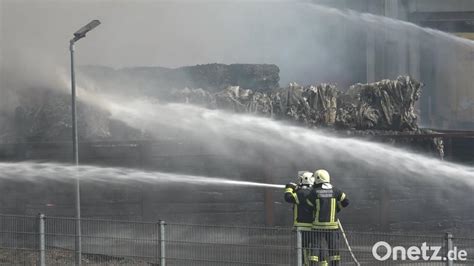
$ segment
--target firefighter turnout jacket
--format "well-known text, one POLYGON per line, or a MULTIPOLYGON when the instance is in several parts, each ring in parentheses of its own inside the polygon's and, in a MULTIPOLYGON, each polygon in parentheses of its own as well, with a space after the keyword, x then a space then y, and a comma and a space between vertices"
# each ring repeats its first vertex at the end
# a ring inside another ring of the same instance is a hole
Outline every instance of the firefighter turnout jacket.
POLYGON ((349 205, 349 200, 345 193, 333 186, 329 183, 322 183, 314 186, 307 200, 308 205, 312 206, 314 209, 314 214, 313 229, 338 229, 339 227, 337 216, 337 212, 338 212, 343 208, 349 205))
POLYGON ((312 190, 311 186, 303 184, 299 185, 293 184, 295 183, 291 183, 286 185, 284 197, 286 202, 293 204, 293 215, 294 220, 293 225, 296 227, 307 227, 311 228, 313 220, 313 213, 314 211, 312 206, 308 204, 308 198, 312 190))

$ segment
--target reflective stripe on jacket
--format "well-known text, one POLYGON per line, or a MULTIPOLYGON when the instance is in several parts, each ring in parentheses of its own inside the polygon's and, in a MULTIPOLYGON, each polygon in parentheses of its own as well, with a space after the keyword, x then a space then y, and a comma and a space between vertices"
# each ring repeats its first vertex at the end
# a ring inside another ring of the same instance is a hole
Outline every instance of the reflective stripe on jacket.
POLYGON ((286 188, 284 197, 286 202, 293 204, 293 225, 297 227, 311 227, 313 220, 313 214, 314 212, 313 207, 308 204, 307 200, 311 192, 311 187, 304 185, 296 187, 296 189, 290 188, 286 188))
POLYGON ((348 205, 349 201, 345 193, 328 183, 323 183, 315 186, 312 190, 307 200, 308 204, 314 207, 314 212, 313 229, 338 229, 339 227, 337 217, 337 212, 348 205))

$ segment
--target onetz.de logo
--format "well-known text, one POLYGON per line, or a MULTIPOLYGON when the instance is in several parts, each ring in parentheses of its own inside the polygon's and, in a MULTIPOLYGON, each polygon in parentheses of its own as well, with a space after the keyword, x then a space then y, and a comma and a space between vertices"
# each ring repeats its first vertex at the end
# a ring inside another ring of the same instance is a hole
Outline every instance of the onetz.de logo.
POLYGON ((422 243, 420 247, 416 246, 412 246, 407 248, 402 246, 395 246, 393 247, 388 243, 384 241, 379 241, 373 245, 372 250, 372 254, 375 259, 379 261, 385 261, 390 259, 395 261, 400 260, 407 260, 416 261, 420 260, 429 261, 444 261, 448 260, 455 261, 466 261, 468 255, 466 250, 460 250, 456 247, 449 251, 445 254, 441 254, 442 247, 438 246, 428 246, 426 242, 422 243))

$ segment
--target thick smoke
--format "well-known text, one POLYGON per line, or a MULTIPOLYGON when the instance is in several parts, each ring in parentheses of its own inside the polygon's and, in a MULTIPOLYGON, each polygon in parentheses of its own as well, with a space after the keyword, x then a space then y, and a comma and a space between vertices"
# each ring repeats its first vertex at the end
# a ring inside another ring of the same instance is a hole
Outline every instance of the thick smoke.
MULTIPOLYGON (((294 80, 304 84, 319 82, 352 82, 350 67, 342 59, 335 65, 332 58, 341 58, 341 53, 349 48, 342 40, 350 37, 330 38, 332 29, 323 26, 330 18, 323 16, 302 15, 305 8, 299 1, 179 1, 175 2, 163 1, 72 1, 22 1, 2 0, 1 29, 2 47, 1 74, 0 121, 5 131, 10 127, 4 123, 10 122, 16 107, 20 105, 29 106, 40 103, 44 97, 38 97, 43 89, 52 89, 68 92, 70 83, 63 80, 69 78, 69 59, 68 42, 73 32, 92 19, 100 19, 103 23, 76 44, 76 65, 104 65, 113 67, 156 66, 174 67, 210 63, 271 63, 280 66, 282 85, 294 80)), ((78 81, 90 90, 94 84, 82 76, 78 81)), ((117 91, 135 92, 137 88, 117 88, 117 91)))
MULTIPOLYGON (((472 42, 430 30, 422 30, 413 24, 350 11, 327 8, 303 1, 113 1, 3 0, 1 12, 1 106, 3 113, 16 107, 15 91, 20 89, 41 87, 67 89, 57 83, 57 71, 68 73, 69 63, 68 42, 74 31, 92 19, 100 19, 102 24, 77 44, 77 65, 103 65, 116 68, 140 66, 155 66, 174 67, 210 63, 269 63, 279 65, 281 72, 281 86, 294 81, 303 84, 326 82, 335 82, 342 88, 357 82, 366 82, 369 77, 366 62, 370 38, 374 38, 380 47, 385 47, 383 59, 390 62, 376 68, 376 72, 387 68, 374 79, 393 78, 399 75, 410 74, 419 79, 416 63, 408 68, 402 67, 407 59, 399 53, 420 45, 420 55, 409 53, 421 57, 425 65, 437 65, 431 72, 427 71, 421 81, 428 85, 421 103, 427 104, 430 90, 445 83, 448 88, 455 80, 463 94, 469 94, 462 86, 469 81, 468 68, 456 63, 472 49, 472 42)), ((433 100, 433 112, 448 113, 457 100, 449 92, 438 89, 443 95, 433 100), (451 104, 441 104, 440 99, 451 104)), ((465 117, 472 108, 471 99, 462 99, 456 107, 459 114, 465 117)))
POLYGON ((304 14, 307 5, 296 1, 201 1, 155 2, 145 1, 123 2, 101 1, 97 2, 87 1, 66 2, 62 1, 4 1, 2 37, 5 42, 2 50, 5 57, 2 67, 9 81, 21 79, 23 85, 39 85, 58 68, 68 69, 68 42, 73 32, 85 23, 94 18, 102 20, 102 24, 77 44, 77 64, 82 65, 105 65, 114 67, 155 66, 173 67, 209 63, 272 63, 281 67, 282 85, 295 80, 303 84, 319 82, 342 82, 348 84, 354 82, 348 74, 351 68, 345 60, 334 60, 343 59, 344 55, 357 47, 345 43, 350 37, 343 34, 334 36, 331 34, 338 22, 323 14, 304 14), (29 82, 24 84, 26 78, 29 82))

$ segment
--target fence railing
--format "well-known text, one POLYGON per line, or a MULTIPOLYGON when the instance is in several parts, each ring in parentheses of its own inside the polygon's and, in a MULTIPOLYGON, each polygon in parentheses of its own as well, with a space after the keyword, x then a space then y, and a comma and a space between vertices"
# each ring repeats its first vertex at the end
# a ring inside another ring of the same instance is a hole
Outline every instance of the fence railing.
MULTIPOLYGON (((327 265, 359 265, 378 265, 474 265, 474 238, 455 236, 443 233, 437 236, 427 236, 407 234, 389 234, 369 232, 345 232, 344 236, 339 230, 322 230, 304 231, 278 227, 249 227, 202 225, 167 223, 163 221, 153 222, 146 222, 88 219, 82 219, 82 265, 271 265, 326 265, 321 262, 336 259, 327 265), (449 253, 456 255, 456 260, 442 260, 449 253), (434 261, 432 256, 439 246, 439 261, 434 261), (459 257, 465 252, 466 261, 459 257), (345 240, 350 244, 350 249, 345 240)), ((74 265, 75 243, 75 218, 34 216, 0 215, 0 265, 74 265)))

